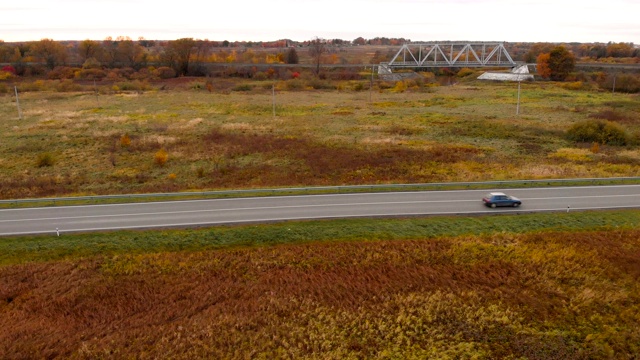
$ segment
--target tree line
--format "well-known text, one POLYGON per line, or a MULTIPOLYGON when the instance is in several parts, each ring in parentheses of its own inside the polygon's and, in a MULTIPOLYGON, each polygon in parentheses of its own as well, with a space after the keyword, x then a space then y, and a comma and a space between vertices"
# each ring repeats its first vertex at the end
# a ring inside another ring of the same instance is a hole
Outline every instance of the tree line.
MULTIPOLYGON (((46 38, 38 41, 17 43, 5 43, 0 40, 0 64, 5 64, 4 70, 15 75, 41 75, 63 70, 58 68, 73 66, 81 69, 79 74, 81 78, 100 78, 104 76, 104 69, 132 69, 138 71, 153 67, 162 78, 186 75, 200 76, 207 75, 205 64, 220 63, 269 64, 298 64, 302 62, 313 65, 315 74, 320 73, 320 64, 336 64, 350 61, 339 55, 340 50, 348 46, 380 45, 389 46, 399 46, 411 40, 402 38, 382 38, 366 39, 359 37, 351 41, 338 39, 314 39, 298 42, 287 39, 268 42, 243 42, 215 41, 185 38, 170 41, 148 40, 140 37, 136 40, 121 36, 114 39, 109 37, 101 41, 94 40, 72 41, 56 41, 46 38)), ((550 43, 509 43, 505 45, 514 59, 531 63, 540 63, 541 76, 555 80, 564 79, 573 69, 576 59, 598 61, 606 59, 635 62, 640 58, 640 49, 632 43, 583 44, 577 43, 559 45, 550 43)), ((394 53, 393 49, 387 52, 378 50, 369 58, 361 58, 354 60, 360 63, 377 63, 388 60, 394 53)))

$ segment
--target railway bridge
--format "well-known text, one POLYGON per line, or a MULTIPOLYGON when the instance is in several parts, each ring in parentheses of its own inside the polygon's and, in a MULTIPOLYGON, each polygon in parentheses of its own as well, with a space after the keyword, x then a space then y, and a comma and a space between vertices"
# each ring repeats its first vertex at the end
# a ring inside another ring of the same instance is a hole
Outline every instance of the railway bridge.
POLYGON ((489 67, 514 68, 523 64, 517 64, 511 57, 505 48, 502 42, 455 42, 446 41, 442 42, 431 42, 425 43, 421 42, 404 44, 402 47, 389 62, 381 63, 378 69, 378 74, 392 74, 393 69, 407 68, 446 67, 489 67))

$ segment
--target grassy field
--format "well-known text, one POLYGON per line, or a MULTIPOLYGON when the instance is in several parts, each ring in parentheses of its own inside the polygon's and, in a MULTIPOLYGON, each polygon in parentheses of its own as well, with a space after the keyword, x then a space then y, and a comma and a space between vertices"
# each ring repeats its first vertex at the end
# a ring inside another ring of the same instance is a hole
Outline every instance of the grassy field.
MULTIPOLYGON (((44 358, 105 359, 137 358, 302 359, 378 358, 383 359, 595 359, 632 358, 640 352, 640 211, 620 211, 513 215, 506 216, 331 220, 179 230, 128 231, 88 234, 0 238, 0 359, 44 358)), ((205 79, 183 78, 162 83, 118 82, 99 86, 97 96, 90 84, 42 80, 20 83, 23 119, 18 119, 15 98, 6 90, 0 99, 0 199, 53 196, 327 185, 628 176, 640 175, 640 102, 638 96, 598 92, 580 84, 522 83, 521 115, 515 116, 516 88, 514 84, 484 83, 462 77, 438 81, 387 83, 375 80, 371 93, 367 80, 335 81, 304 78, 277 82, 217 78, 208 92, 205 79), (625 128, 631 140, 626 147, 568 141, 566 132, 572 125, 588 119, 610 120, 625 128)))
POLYGON ((0 357, 4 359, 34 358, 115 359, 123 358, 316 359, 371 358, 510 359, 595 359, 632 358, 640 352, 640 230, 639 211, 618 211, 462 218, 441 217, 422 219, 316 221, 203 229, 29 237, 0 239, 0 357))
POLYGON ((19 96, 24 119, 19 121, 14 97, 7 93, 0 98, 0 199, 88 194, 106 194, 290 186, 589 177, 636 176, 640 173, 640 151, 634 146, 623 147, 572 143, 564 134, 571 125, 587 119, 610 119, 622 125, 632 137, 640 133, 640 102, 637 95, 614 94, 583 89, 570 91, 566 85, 551 83, 525 83, 522 87, 520 116, 515 115, 517 87, 513 84, 486 83, 454 77, 454 86, 439 86, 435 83, 406 81, 401 85, 376 81, 370 93, 368 80, 338 81, 299 79, 278 82, 216 79, 214 91, 208 92, 203 79, 180 78, 180 85, 123 83, 99 87, 99 97, 87 87, 47 80, 21 86, 28 90, 19 96), (272 87, 276 88, 274 118, 272 87), (51 89, 84 90, 61 92, 51 89))

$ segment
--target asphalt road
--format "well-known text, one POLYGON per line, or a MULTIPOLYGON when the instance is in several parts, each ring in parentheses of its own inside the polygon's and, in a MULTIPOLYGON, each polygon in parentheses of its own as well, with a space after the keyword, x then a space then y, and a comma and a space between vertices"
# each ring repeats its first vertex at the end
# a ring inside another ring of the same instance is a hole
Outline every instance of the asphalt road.
POLYGON ((181 201, 144 203, 9 209, 0 209, 0 236, 31 234, 55 234, 57 228, 61 233, 124 229, 135 229, 242 223, 309 219, 362 217, 513 213, 547 211, 571 211, 594 209, 640 208, 640 185, 620 185, 616 186, 600 186, 536 188, 505 190, 507 194, 520 198, 524 204, 519 208, 503 208, 491 209, 484 206, 481 201, 482 196, 489 191, 503 191, 499 189, 491 190, 471 190, 315 195, 181 201))

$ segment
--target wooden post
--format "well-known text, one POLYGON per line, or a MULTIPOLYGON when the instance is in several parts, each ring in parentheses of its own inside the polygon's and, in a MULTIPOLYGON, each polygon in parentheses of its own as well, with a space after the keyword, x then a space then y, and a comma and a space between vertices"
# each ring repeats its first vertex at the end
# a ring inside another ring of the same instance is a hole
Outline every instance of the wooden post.
POLYGON ((272 86, 272 108, 273 116, 275 119, 276 115, 276 110, 275 93, 275 83, 273 83, 272 86))

